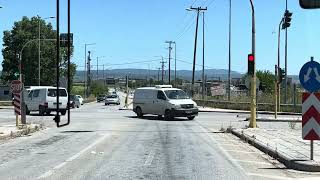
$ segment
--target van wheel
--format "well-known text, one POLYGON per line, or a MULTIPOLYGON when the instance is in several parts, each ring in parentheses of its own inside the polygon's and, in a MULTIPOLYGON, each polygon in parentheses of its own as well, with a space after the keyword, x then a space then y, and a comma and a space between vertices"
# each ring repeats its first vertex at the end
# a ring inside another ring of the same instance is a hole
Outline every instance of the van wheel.
POLYGON ((39 106, 39 115, 42 116, 45 114, 45 108, 43 106, 39 106))
POLYGON ((46 115, 50 115, 51 113, 51 111, 47 110, 46 113, 46 115))
POLYGON ((163 119, 162 115, 158 115, 158 119, 161 120, 163 119))
POLYGON ((61 115, 66 115, 66 110, 61 110, 60 113, 61 111, 61 115))
POLYGON ((196 117, 194 116, 193 116, 186 117, 190 120, 192 120, 196 117))
POLYGON ((173 118, 172 114, 170 110, 166 110, 164 115, 164 119, 167 120, 172 120, 173 118))
POLYGON ((143 116, 143 115, 142 111, 140 107, 137 107, 136 109, 136 113, 138 118, 142 118, 143 116))
POLYGON ((26 107, 26 115, 30 115, 30 112, 27 106, 26 107))

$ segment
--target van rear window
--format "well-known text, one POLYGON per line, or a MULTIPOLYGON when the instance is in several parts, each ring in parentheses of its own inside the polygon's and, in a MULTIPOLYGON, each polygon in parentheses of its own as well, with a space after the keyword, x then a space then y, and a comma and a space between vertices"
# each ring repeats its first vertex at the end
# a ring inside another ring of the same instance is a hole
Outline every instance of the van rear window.
MULTIPOLYGON (((48 96, 51 97, 56 97, 57 95, 57 90, 55 89, 48 89, 48 96)), ((62 97, 67 97, 67 93, 65 89, 59 89, 59 96, 62 97)))

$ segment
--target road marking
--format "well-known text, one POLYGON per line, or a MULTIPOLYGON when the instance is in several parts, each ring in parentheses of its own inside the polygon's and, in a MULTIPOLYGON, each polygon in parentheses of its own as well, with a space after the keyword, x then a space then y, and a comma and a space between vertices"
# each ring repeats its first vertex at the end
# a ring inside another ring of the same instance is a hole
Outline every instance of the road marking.
POLYGON ((263 174, 251 173, 247 173, 248 176, 254 176, 268 178, 273 179, 286 180, 290 180, 294 178, 279 176, 269 175, 263 174))
POLYGON ((101 142, 109 136, 110 136, 110 134, 106 134, 104 135, 95 141, 84 149, 79 152, 66 160, 63 162, 53 167, 53 169, 48 171, 45 173, 39 176, 37 179, 41 179, 46 178, 50 176, 54 173, 54 171, 59 169, 66 165, 67 163, 72 161, 76 159, 82 155, 84 153, 95 146, 101 142))
POLYGON ((153 149, 149 154, 144 164, 144 166, 150 166, 153 160, 155 155, 155 151, 153 149))
POLYGON ((256 152, 250 151, 252 152, 248 151, 234 150, 225 150, 228 152, 243 153, 250 154, 259 154, 256 152))
POLYGON ((256 161, 242 160, 235 160, 238 162, 248 163, 255 164, 268 165, 272 165, 272 164, 265 162, 256 161))
POLYGON ((201 130, 216 144, 216 146, 225 157, 231 161, 231 163, 243 172, 244 175, 246 172, 242 166, 233 158, 232 157, 228 152, 226 152, 224 148, 208 133, 208 130, 201 126, 201 125, 198 121, 197 123, 201 130))

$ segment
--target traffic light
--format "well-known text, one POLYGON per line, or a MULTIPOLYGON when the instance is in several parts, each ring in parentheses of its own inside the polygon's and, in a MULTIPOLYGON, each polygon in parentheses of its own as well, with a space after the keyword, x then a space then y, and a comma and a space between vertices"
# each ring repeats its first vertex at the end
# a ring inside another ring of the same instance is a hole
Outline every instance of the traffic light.
POLYGON ((285 78, 286 74, 285 75, 285 70, 281 68, 279 68, 279 69, 278 73, 279 71, 278 77, 279 75, 278 79, 280 84, 285 78))
POLYGON ((290 27, 291 23, 290 25, 292 18, 292 13, 287 10, 286 10, 284 14, 284 21, 282 25, 282 29, 286 29, 286 28, 290 27))
POLYGON ((248 57, 248 75, 253 75, 254 73, 254 68, 255 58, 253 54, 249 54, 248 57))

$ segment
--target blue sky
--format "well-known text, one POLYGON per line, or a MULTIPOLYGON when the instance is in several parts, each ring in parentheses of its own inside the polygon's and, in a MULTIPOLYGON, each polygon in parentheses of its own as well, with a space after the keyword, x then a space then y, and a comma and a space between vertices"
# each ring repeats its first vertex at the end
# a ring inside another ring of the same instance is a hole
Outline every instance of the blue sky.
MULTIPOLYGON (((205 39, 206 43, 205 64, 208 68, 228 69, 228 0, 93 0, 89 1, 79 0, 72 0, 72 15, 71 30, 74 34, 74 40, 75 52, 73 60, 82 70, 84 63, 84 43, 97 43, 87 48, 93 52, 94 65, 97 56, 106 56, 100 60, 100 64, 105 64, 107 69, 126 68, 146 68, 157 69, 160 65, 160 56, 168 57, 166 40, 177 41, 177 59, 182 60, 177 62, 177 69, 192 69, 192 65, 195 25, 195 12, 185 11, 190 5, 208 7, 205 16, 205 39), (146 61, 150 62, 135 64, 125 64, 129 62, 146 61)), ((316 60, 320 59, 320 26, 319 22, 320 16, 320 10, 304 10, 299 7, 298 0, 289 0, 289 8, 293 13, 292 24, 288 32, 288 74, 297 74, 304 63, 314 56, 316 60)), ((285 7, 285 0, 255 0, 256 12, 256 55, 257 69, 264 69, 274 71, 274 66, 277 60, 277 28, 285 7)), ((247 55, 251 50, 251 13, 249 0, 232 0, 233 4, 232 15, 233 25, 232 40, 232 71, 247 72, 247 55)), ((32 17, 38 15, 42 17, 55 16, 55 0, 0 0, 0 6, 4 6, 0 11, 0 31, 11 29, 14 22, 19 20, 24 16, 32 17)), ((66 0, 60 0, 61 6, 61 32, 66 31, 66 0)), ((202 19, 200 19, 197 60, 199 65, 202 61, 202 19)), ((282 66, 284 66, 284 39, 282 39, 282 66)), ((51 19, 46 22, 56 23, 55 19, 51 19)), ((202 69, 198 65, 197 69, 202 69)), ((284 31, 281 36, 284 37, 284 31)), ((0 38, 2 39, 2 32, 0 38)))

